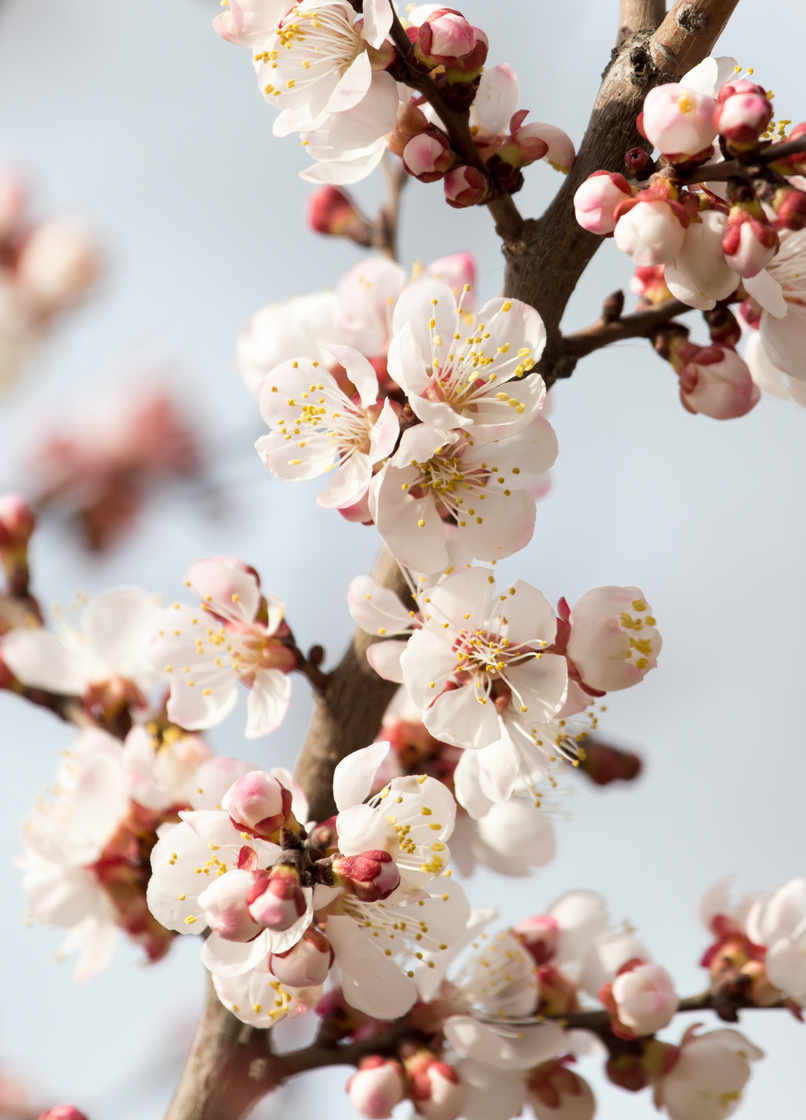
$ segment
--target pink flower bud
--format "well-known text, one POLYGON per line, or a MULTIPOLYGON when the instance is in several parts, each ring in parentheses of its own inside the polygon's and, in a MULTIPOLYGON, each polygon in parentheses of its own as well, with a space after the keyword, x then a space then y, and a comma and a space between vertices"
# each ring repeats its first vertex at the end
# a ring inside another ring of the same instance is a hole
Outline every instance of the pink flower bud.
POLYGON ((465 1089, 455 1069, 441 1060, 431 1060, 418 1074, 415 1084, 417 1092, 411 1093, 416 1114, 425 1117, 429 1120, 455 1120, 460 1116, 465 1096, 465 1089))
POLYGON ((656 164, 651 155, 642 147, 635 147, 630 149, 625 153, 624 162, 626 167, 634 177, 643 180, 648 178, 655 170, 656 164))
POLYGON ((437 129, 430 129, 411 138, 406 144, 402 154, 404 168, 412 176, 423 182, 430 183, 442 178, 455 162, 455 156, 445 135, 437 129))
POLYGON ((731 149, 741 152, 750 151, 757 146, 773 115, 772 106, 763 88, 744 79, 723 84, 718 95, 718 104, 713 113, 714 124, 731 149))
POLYGON ((486 197, 488 193, 488 186, 485 176, 477 169, 468 165, 460 165, 448 173, 444 178, 443 183, 446 200, 451 207, 458 208, 463 208, 481 203, 486 197))
POLYGON ((259 935, 264 928, 252 919, 247 906, 247 896, 255 882, 255 873, 249 870, 233 869, 213 880, 210 884, 199 896, 199 905, 203 908, 208 926, 226 940, 247 943, 259 935))
POLYGON ((299 988, 318 985, 324 983, 334 959, 334 952, 329 942, 323 934, 311 926, 291 949, 283 953, 269 954, 269 969, 280 983, 287 986, 299 988))
POLYGON ((386 1120, 390 1117, 395 1106, 403 1100, 405 1092, 403 1071, 399 1062, 375 1055, 362 1060, 357 1071, 349 1080, 346 1089, 351 1102, 361 1116, 369 1120, 386 1120))
POLYGON ((252 771, 237 779, 229 789, 222 800, 222 807, 229 815, 234 825, 241 830, 263 838, 272 837, 292 819, 291 807, 292 795, 277 779, 262 771, 252 771))
POLYGON ((37 1120, 87 1120, 87 1116, 72 1105, 60 1105, 49 1109, 42 1113, 37 1120))
POLYGON ((21 495, 11 492, 0 495, 0 550, 15 549, 25 549, 36 527, 36 516, 27 502, 21 495))
POLYGON ((267 873, 259 873, 255 875, 253 884, 246 896, 249 913, 253 919, 261 925, 279 932, 289 928, 306 912, 306 902, 296 869, 287 865, 276 865, 267 873))
POLYGON ((65 219, 47 221, 37 227, 23 245, 18 262, 17 278, 21 289, 28 300, 43 314, 52 314, 82 299, 97 280, 101 267, 98 253, 87 232, 80 225, 65 219))
POLYGON ((614 235, 617 246, 639 266, 652 266, 666 263, 674 259, 682 247, 688 222, 687 217, 679 204, 654 197, 649 191, 641 193, 634 201, 621 202, 616 211, 616 224, 614 235))
POLYGON ((536 1067, 529 1075, 527 1083, 528 1100, 537 1120, 591 1120, 595 1113, 595 1099, 587 1082, 561 1062, 552 1060, 536 1067))
POLYGON ((778 251, 779 241, 777 233, 766 217, 754 195, 752 199, 740 199, 731 207, 726 231, 722 240, 722 247, 727 265, 744 278, 752 278, 768 265, 778 251))
POLYGON ((622 202, 633 197, 633 191, 626 179, 622 175, 598 170, 586 180, 576 191, 573 201, 577 222, 585 229, 593 233, 604 235, 612 233, 616 229, 615 209, 622 202))
POLYGON ((716 103, 714 99, 676 83, 662 85, 650 90, 644 102, 643 112, 639 120, 639 127, 648 140, 664 155, 676 162, 683 162, 696 156, 701 156, 709 150, 716 134, 713 118, 716 103))
POLYGON ((522 920, 513 927, 513 932, 532 956, 538 966, 547 963, 553 956, 556 951, 559 940, 559 927, 556 919, 547 915, 537 915, 522 920))
POLYGON ((369 850, 354 856, 339 856, 333 862, 333 869, 337 883, 363 901, 368 902, 382 901, 391 895, 400 883, 400 874, 396 864, 388 852, 380 850, 369 850))
POLYGON ((672 979, 667 971, 658 964, 639 964, 621 972, 612 983, 611 990, 618 1020, 634 1034, 640 1036, 653 1034, 670 1023, 676 1012, 679 1001, 674 989, 672 979))
POLYGON ((330 185, 323 185, 312 192, 307 201, 306 213, 308 224, 314 231, 326 235, 347 238, 363 246, 370 245, 372 232, 370 225, 362 215, 349 195, 338 187, 330 185))
POLYGON ((732 348, 714 345, 702 348, 689 360, 680 373, 680 391, 682 403, 690 412, 701 413, 716 419, 728 419, 742 417, 755 406, 760 398, 760 391, 753 381, 748 366, 732 348))
POLYGON ((414 42, 416 56, 428 66, 444 66, 450 70, 458 70, 470 76, 480 71, 486 59, 488 47, 487 37, 479 28, 472 26, 462 14, 450 8, 442 8, 430 13, 417 30, 414 42))

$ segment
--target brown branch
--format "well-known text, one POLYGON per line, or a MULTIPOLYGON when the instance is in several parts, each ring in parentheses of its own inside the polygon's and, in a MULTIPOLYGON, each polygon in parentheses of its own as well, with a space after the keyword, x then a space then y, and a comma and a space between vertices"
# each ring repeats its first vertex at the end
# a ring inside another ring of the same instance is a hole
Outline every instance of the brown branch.
POLYGON ((619 27, 617 41, 617 47, 640 31, 655 31, 663 20, 666 14, 666 0, 620 0, 619 21, 619 27))
POLYGON ((709 55, 711 50, 723 31, 739 0, 675 0, 665 19, 649 43, 649 53, 655 67, 670 80, 674 81, 709 55))
POLYGON ((566 354, 573 358, 578 359, 610 344, 630 338, 647 337, 659 326, 678 315, 694 310, 689 306, 677 299, 669 299, 650 309, 644 310, 613 320, 601 319, 587 327, 562 338, 566 354))
MULTIPOLYGON (((349 754, 369 744, 380 727, 383 714, 398 686, 378 677, 366 660, 366 650, 376 639, 357 629, 349 647, 338 666, 328 676, 324 691, 317 696, 313 715, 305 744, 297 766, 296 777, 308 797, 311 819, 323 821, 336 812, 332 797, 332 780, 336 764, 349 754)), ((383 548, 372 574, 376 581, 406 597, 408 590, 399 568, 387 550, 383 548)))
POLYGON ((507 267, 504 286, 505 294, 529 303, 539 311, 547 328, 547 344, 538 369, 549 383, 572 372, 576 359, 565 352, 559 325, 566 305, 579 279, 604 239, 581 229, 574 216, 573 197, 580 184, 595 170, 624 171, 623 154, 632 147, 647 146, 634 124, 648 90, 662 82, 675 79, 710 53, 729 13, 739 0, 714 0, 709 4, 699 0, 699 7, 718 9, 721 17, 710 18, 699 32, 691 35, 686 52, 673 65, 670 32, 669 20, 674 12, 683 19, 683 9, 698 9, 698 3, 684 4, 677 2, 656 33, 639 32, 618 47, 607 69, 574 165, 545 214, 538 220, 526 220, 523 235, 504 244, 507 267), (664 70, 657 67, 650 52, 650 43, 667 48, 664 70))
POLYGON ((789 156, 806 152, 806 134, 793 140, 772 145, 753 155, 750 161, 735 159, 705 164, 686 172, 680 173, 680 178, 683 183, 696 183, 708 181, 724 181, 735 177, 747 179, 763 178, 768 165, 783 159, 789 156))

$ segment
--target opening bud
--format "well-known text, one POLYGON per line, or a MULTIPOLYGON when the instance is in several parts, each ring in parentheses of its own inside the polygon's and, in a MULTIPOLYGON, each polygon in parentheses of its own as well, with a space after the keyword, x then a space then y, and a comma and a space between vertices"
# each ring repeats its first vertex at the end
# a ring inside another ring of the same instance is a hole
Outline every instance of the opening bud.
POLYGON ((237 779, 229 789, 222 800, 222 807, 229 815, 236 828, 264 839, 275 839, 281 828, 292 828, 295 832, 297 823, 291 810, 292 794, 274 777, 262 771, 252 771, 237 779))
POLYGON ((729 213, 727 227, 721 244, 727 265, 745 279, 755 276, 766 267, 778 251, 779 241, 777 233, 767 218, 752 188, 742 188, 734 200, 729 213))
POLYGON ((673 162, 686 162, 696 157, 708 155, 717 130, 712 120, 716 104, 714 99, 677 83, 668 83, 650 90, 644 102, 643 112, 638 119, 639 130, 661 153, 673 162))
POLYGON ((692 413, 701 413, 719 420, 737 418, 745 415, 758 403, 761 394, 759 388, 753 381, 748 366, 740 356, 730 347, 713 345, 699 349, 679 373, 681 400, 685 408, 692 413))
POLYGON ((561 1062, 553 1060, 540 1065, 530 1073, 527 1083, 528 1100, 538 1120, 591 1120, 595 1113, 595 1098, 587 1082, 561 1062))
POLYGON ((101 270, 100 258, 88 233, 78 224, 66 219, 59 219, 43 223, 36 228, 24 244, 19 256, 17 276, 19 285, 28 299, 43 316, 53 314, 81 300, 96 281, 101 270))
POLYGON ((547 915, 538 915, 524 919, 515 925, 512 931, 535 960, 537 965, 546 964, 553 956, 557 949, 559 938, 559 927, 556 919, 547 915))
POLYGON ((334 859, 332 866, 335 883, 361 900, 367 902, 382 901, 391 895, 400 883, 400 874, 396 864, 388 852, 381 850, 369 850, 354 856, 340 856, 334 859))

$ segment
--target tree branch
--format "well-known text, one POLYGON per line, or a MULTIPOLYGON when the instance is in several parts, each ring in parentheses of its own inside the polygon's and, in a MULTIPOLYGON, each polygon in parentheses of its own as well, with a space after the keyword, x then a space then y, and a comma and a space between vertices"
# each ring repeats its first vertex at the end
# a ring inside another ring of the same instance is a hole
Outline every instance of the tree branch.
POLYGON ((654 66, 669 80, 675 81, 683 74, 707 57, 727 24, 739 0, 675 0, 660 27, 650 40, 649 51, 654 66))
POLYGON ((789 156, 806 152, 806 134, 790 141, 772 145, 753 155, 751 160, 747 162, 735 159, 705 164, 686 172, 680 173, 680 180, 684 183, 696 183, 710 181, 725 181, 731 178, 755 179, 764 177, 766 166, 789 156))
POLYGON ((641 31, 650 30, 654 32, 662 22, 666 14, 666 0, 620 0, 619 25, 617 40, 618 47, 632 36, 641 31))
POLYGON ((623 154, 632 147, 647 146, 634 125, 646 94, 657 84, 674 79, 709 54, 737 0, 705 0, 684 4, 678 1, 656 32, 640 31, 618 46, 605 75, 574 165, 548 210, 539 220, 526 220, 522 234, 503 245, 507 264, 504 289, 507 295, 531 304, 540 312, 547 329, 547 344, 538 369, 549 385, 572 372, 577 358, 566 353, 560 331, 560 321, 572 292, 603 239, 582 229, 576 221, 572 200, 577 189, 590 174, 599 169, 624 172, 623 154), (698 33, 686 32, 687 49, 678 56, 673 53, 678 39, 671 32, 679 28, 676 19, 704 8, 709 14, 698 33), (663 48, 664 68, 657 66, 650 48, 652 43, 656 54, 663 48))
POLYGON ((694 310, 690 306, 676 299, 669 299, 652 308, 644 310, 613 320, 601 319, 588 327, 564 337, 563 341, 566 354, 577 359, 615 342, 636 337, 647 337, 659 326, 680 314, 694 310))

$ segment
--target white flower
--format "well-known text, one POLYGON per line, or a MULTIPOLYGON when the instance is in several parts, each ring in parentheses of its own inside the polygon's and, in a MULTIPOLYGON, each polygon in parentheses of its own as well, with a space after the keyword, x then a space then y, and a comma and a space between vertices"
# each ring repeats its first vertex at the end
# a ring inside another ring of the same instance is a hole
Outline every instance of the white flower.
MULTIPOLYGON (((10 631, 2 639, 2 658, 17 678, 27 685, 61 694, 83 695, 89 687, 122 682, 135 686, 137 690, 147 688, 157 678, 147 656, 159 609, 156 598, 135 586, 106 592, 86 603, 77 626, 62 614, 56 616, 57 634, 41 628, 21 628, 10 631)), ((132 696, 142 704, 143 697, 132 696)))
POLYGON ((669 1024, 677 1011, 679 1001, 670 975, 662 966, 654 964, 641 964, 616 976, 612 984, 612 995, 616 1005, 618 1020, 631 1031, 640 1036, 653 1034, 669 1024))
POLYGON ((351 401, 318 362, 302 358, 282 364, 266 376, 260 390, 261 414, 273 432, 257 440, 255 445, 266 466, 278 477, 292 481, 306 480, 336 469, 330 482, 317 500, 323 507, 338 508, 354 505, 366 494, 374 467, 391 453, 399 433, 397 417, 390 401, 379 403, 377 375, 365 357, 348 347, 332 346, 329 353, 343 366, 358 392, 359 402, 351 401))
POLYGON ((806 880, 800 877, 757 899, 750 908, 746 921, 748 936, 752 942, 767 948, 765 963, 767 976, 770 982, 801 1006, 806 1006, 806 880))
POLYGON ((542 355, 546 337, 543 321, 534 309, 520 301, 501 298, 488 301, 474 317, 458 307, 453 291, 445 284, 423 278, 404 291, 394 311, 394 335, 389 352, 389 372, 407 394, 413 411, 425 423, 437 429, 471 429, 475 440, 496 440, 522 430, 539 413, 545 394, 545 385, 539 375, 525 377, 542 355), (517 388, 509 384, 517 379, 517 388))
POLYGON ((733 1113, 738 1106, 744 1087, 750 1076, 750 1062, 762 1058, 764 1053, 747 1040, 740 1032, 730 1029, 723 1029, 696 1036, 692 1027, 683 1039, 679 1058, 670 1071, 655 1083, 655 1106, 665 1108, 672 1120, 722 1120, 733 1113))
POLYGON ((640 589, 633 587, 601 587, 587 592, 574 606, 570 615, 570 634, 566 648, 569 659, 574 663, 584 684, 595 690, 603 692, 620 690, 640 683, 647 672, 656 667, 662 641, 654 617, 640 589))
MULTIPOLYGON (((68 929, 59 956, 78 951, 75 975, 79 981, 89 978, 106 968, 114 950, 117 928, 122 925, 133 939, 142 944, 152 960, 165 953, 171 937, 155 923, 145 908, 145 878, 136 856, 136 831, 125 827, 132 807, 120 741, 102 731, 90 729, 81 732, 61 762, 51 801, 42 799, 24 821, 22 835, 25 851, 16 863, 24 872, 23 884, 32 914, 42 921, 68 929)), ((136 826, 147 831, 149 825, 141 819, 136 826)))
POLYGON ((475 568, 458 571, 423 596, 424 627, 413 635, 401 660, 405 684, 422 713, 425 726, 438 739, 464 747, 481 748, 499 743, 507 725, 519 730, 531 740, 536 728, 548 722, 564 702, 567 686, 566 659, 543 651, 554 642, 557 618, 540 591, 519 580, 507 592, 497 595, 487 569, 475 568))
POLYGON ((423 573, 444 570, 450 562, 446 533, 446 520, 450 517, 457 540, 468 556, 489 561, 507 557, 526 545, 534 532, 535 498, 531 487, 536 477, 550 468, 557 453, 553 428, 538 415, 528 426, 495 443, 480 442, 462 430, 440 431, 422 423, 404 431, 397 451, 371 483, 369 507, 382 538, 399 563, 423 573))
POLYGON ((334 796, 339 812, 336 822, 339 850, 347 856, 369 849, 388 851, 398 866, 401 885, 384 901, 365 903, 343 893, 328 914, 326 932, 342 972, 344 996, 351 1005, 378 1018, 391 1019, 406 1013, 417 997, 419 984, 432 985, 428 970, 440 975, 438 959, 463 933, 470 910, 462 891, 444 874, 450 854, 445 843, 454 827, 455 803, 443 783, 426 776, 396 778, 366 804, 361 803, 370 792, 375 773, 389 749, 389 743, 379 743, 349 756, 338 765, 334 778, 334 796), (416 971, 402 967, 412 960, 419 965, 416 971))
POLYGON ((209 747, 197 736, 183 734, 178 728, 170 727, 161 732, 155 722, 145 726, 136 724, 126 736, 121 757, 128 789, 132 799, 146 808, 157 811, 180 805, 190 804, 198 768, 212 756, 209 747))
POLYGON ((197 609, 177 603, 163 612, 151 651, 152 662, 169 676, 170 692, 167 708, 170 719, 188 730, 207 729, 221 722, 236 704, 239 680, 250 688, 246 738, 255 738, 267 734, 281 723, 290 702, 291 683, 288 674, 297 662, 293 653, 277 638, 288 631, 283 622, 283 604, 276 598, 262 598, 256 576, 237 561, 218 558, 196 561, 187 572, 186 585, 198 593, 202 601, 197 609))
POLYGON ((762 309, 759 326, 761 342, 764 352, 774 365, 791 377, 802 381, 806 381, 806 229, 795 232, 784 230, 779 231, 780 249, 765 269, 756 276, 742 281, 748 293, 762 309))
MULTIPOLYGON (((284 136, 293 131, 306 131, 318 128, 333 114, 344 113, 367 99, 366 111, 369 116, 376 107, 377 87, 373 89, 373 69, 367 46, 377 48, 382 44, 391 25, 392 12, 387 0, 374 4, 379 21, 371 18, 362 21, 348 0, 303 0, 283 16, 273 35, 264 39, 254 58, 260 86, 266 99, 281 111, 274 125, 275 136, 284 136)), ((396 86, 390 75, 379 73, 374 76, 386 88, 396 86)), ((394 117, 383 131, 387 132, 394 126, 394 117)))

